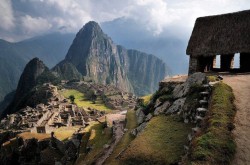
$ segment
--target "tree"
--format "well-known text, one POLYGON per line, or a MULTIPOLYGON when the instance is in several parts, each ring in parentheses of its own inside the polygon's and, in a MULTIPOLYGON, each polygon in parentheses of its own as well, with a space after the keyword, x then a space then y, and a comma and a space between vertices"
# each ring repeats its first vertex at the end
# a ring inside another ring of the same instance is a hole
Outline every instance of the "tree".
POLYGON ((73 104, 75 99, 74 95, 70 95, 69 98, 72 104, 73 104))
POLYGON ((91 100, 94 105, 96 103, 97 95, 95 91, 90 89, 90 90, 87 91, 85 96, 86 96, 88 100, 91 100))

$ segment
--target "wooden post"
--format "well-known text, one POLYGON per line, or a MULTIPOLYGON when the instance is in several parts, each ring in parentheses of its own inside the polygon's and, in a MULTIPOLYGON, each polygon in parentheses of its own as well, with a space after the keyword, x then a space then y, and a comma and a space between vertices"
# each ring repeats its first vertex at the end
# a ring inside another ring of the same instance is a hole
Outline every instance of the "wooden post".
POLYGON ((221 71, 231 71, 229 70, 233 68, 234 61, 233 63, 234 55, 235 54, 222 54, 221 57, 221 71))

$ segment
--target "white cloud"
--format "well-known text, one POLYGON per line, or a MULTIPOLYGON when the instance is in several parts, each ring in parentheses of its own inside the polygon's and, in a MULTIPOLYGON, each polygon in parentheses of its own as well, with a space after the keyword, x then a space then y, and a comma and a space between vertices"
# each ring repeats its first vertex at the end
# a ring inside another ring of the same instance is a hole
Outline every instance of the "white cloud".
MULTIPOLYGON (((33 35, 42 34, 47 31, 58 31, 62 26, 65 32, 76 32, 87 22, 91 20, 99 22, 109 21, 121 17, 132 19, 145 27, 148 31, 156 36, 162 35, 166 33, 170 33, 177 36, 190 35, 194 22, 197 17, 208 15, 218 14, 237 11, 249 8, 250 2, 249 0, 198 0, 128 0, 124 1, 112 0, 36 0, 12 0, 12 4, 9 0, 1 0, 0 7, 0 29, 2 29, 1 34, 3 34, 3 29, 5 34, 12 34, 17 28, 20 32, 19 37, 27 38, 33 35)), ((4 38, 1 35, 0 38, 4 38)))
POLYGON ((10 0, 1 0, 0 7, 0 28, 5 29, 3 30, 7 30, 12 28, 16 25, 14 25, 14 20, 11 4, 10 0))
POLYGON ((48 31, 52 26, 46 19, 39 17, 33 17, 29 15, 25 15, 25 16, 20 18, 21 22, 21 25, 26 34, 34 34, 32 35, 39 33, 37 34, 42 33, 48 31))

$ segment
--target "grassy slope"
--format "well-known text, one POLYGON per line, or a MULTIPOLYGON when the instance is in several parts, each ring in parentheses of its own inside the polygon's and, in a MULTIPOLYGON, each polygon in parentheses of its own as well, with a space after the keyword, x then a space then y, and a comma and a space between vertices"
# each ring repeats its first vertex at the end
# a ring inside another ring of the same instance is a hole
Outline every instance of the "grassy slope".
POLYGON ((97 122, 92 122, 92 124, 86 128, 85 129, 85 135, 83 136, 82 143, 80 149, 80 155, 75 164, 77 165, 80 164, 91 164, 98 155, 103 149, 103 146, 106 144, 110 143, 110 142, 112 138, 112 133, 110 128, 103 128, 103 125, 97 122), (88 153, 87 154, 86 148, 87 146, 92 147, 91 151, 88 153))
POLYGON ((193 146, 191 155, 192 163, 193 164, 229 164, 229 163, 235 152, 235 147, 236 147, 231 131, 233 128, 233 119, 236 112, 235 108, 233 103, 234 97, 232 90, 229 86, 223 83, 217 83, 214 87, 212 94, 211 103, 210 105, 207 124, 208 126, 203 134, 195 139, 193 142, 193 146))
POLYGON ((128 129, 125 133, 121 140, 114 149, 113 153, 110 156, 105 162, 107 163, 104 163, 110 165, 114 165, 123 164, 119 161, 120 160, 115 158, 123 151, 123 150, 127 148, 127 147, 131 142, 134 138, 130 133, 137 125, 136 120, 135 111, 133 110, 129 110, 127 113, 126 117, 127 121, 126 125, 126 129, 128 129))
POLYGON ((191 131, 191 125, 180 122, 178 117, 174 116, 157 116, 152 119, 148 124, 143 132, 134 140, 132 142, 130 146, 124 153, 122 156, 122 160, 127 164, 167 164, 176 163, 180 161, 181 157, 184 153, 183 147, 187 142, 187 136, 191 131))
POLYGON ((86 99, 83 93, 80 92, 76 90, 65 90, 61 92, 62 95, 67 98, 71 95, 74 95, 75 99, 75 103, 80 107, 88 108, 88 107, 103 111, 108 111, 113 110, 104 105, 101 99, 99 97, 94 105, 92 102, 92 101, 86 99))

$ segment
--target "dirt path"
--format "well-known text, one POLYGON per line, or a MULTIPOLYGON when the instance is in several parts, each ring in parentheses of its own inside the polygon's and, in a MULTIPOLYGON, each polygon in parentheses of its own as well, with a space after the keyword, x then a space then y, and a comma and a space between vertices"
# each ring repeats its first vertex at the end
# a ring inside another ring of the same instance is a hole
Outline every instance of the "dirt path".
POLYGON ((235 103, 237 110, 237 111, 235 119, 235 125, 236 127, 233 133, 235 137, 237 146, 235 158, 232 163, 232 165, 249 165, 250 163, 250 75, 235 75, 231 76, 227 75, 228 76, 224 76, 223 75, 224 79, 223 81, 232 87, 236 100, 235 98, 235 103))

